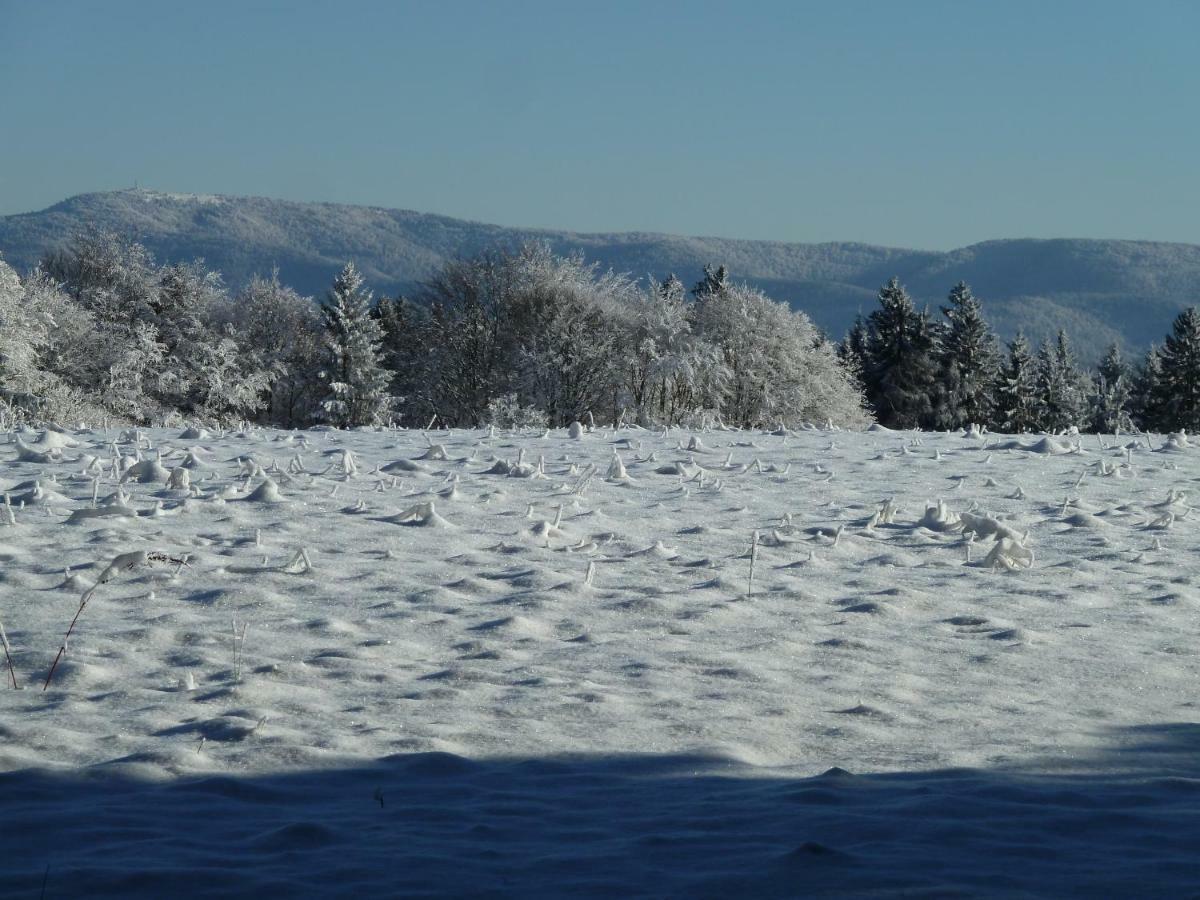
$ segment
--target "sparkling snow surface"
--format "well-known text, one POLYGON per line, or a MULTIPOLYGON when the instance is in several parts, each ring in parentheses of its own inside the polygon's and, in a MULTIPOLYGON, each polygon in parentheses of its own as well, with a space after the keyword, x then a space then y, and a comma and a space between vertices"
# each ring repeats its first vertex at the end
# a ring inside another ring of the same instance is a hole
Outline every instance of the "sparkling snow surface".
POLYGON ((1200 732, 1197 687, 1200 604, 1200 451, 1185 438, 1046 438, 956 434, 599 430, 574 437, 565 428, 546 436, 457 432, 33 432, 0 438, 0 611, 21 691, 0 668, 0 896, 198 896, 441 896, 1171 895, 1195 889, 1200 871, 1200 732), (47 690, 41 688, 81 599, 99 578, 47 690))

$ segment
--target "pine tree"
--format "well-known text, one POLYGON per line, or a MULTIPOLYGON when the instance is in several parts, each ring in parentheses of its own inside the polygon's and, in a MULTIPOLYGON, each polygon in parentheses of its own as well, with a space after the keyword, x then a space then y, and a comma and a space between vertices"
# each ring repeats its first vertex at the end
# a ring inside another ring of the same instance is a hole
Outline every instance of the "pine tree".
POLYGON ((1093 394, 1091 400, 1091 429, 1099 433, 1113 434, 1132 430, 1133 424, 1130 414, 1130 400, 1131 388, 1129 375, 1121 356, 1119 346, 1114 342, 1109 348, 1093 381, 1093 394))
POLYGON ((837 356, 847 371, 860 386, 864 383, 865 375, 869 367, 868 341, 869 333, 866 323, 860 313, 856 317, 853 324, 837 348, 837 356))
POLYGON ((322 405, 328 418, 343 427, 377 424, 387 421, 392 399, 387 392, 389 377, 381 362, 382 331, 378 322, 370 313, 371 293, 363 289, 363 279, 350 261, 335 279, 324 308, 327 358, 325 378, 330 393, 322 405))
POLYGON ((693 287, 692 294, 698 302, 708 297, 719 294, 726 290, 729 286, 728 271, 726 266, 722 265, 716 268, 710 265, 705 265, 703 269, 703 278, 693 287))
POLYGON ((880 424, 896 428, 932 427, 937 397, 936 344, 928 314, 917 311, 898 279, 893 277, 879 292, 880 308, 872 312, 868 319, 867 349, 869 364, 864 379, 867 397, 880 424))
POLYGON ((939 412, 939 424, 945 428, 963 427, 972 423, 983 424, 991 420, 999 363, 995 339, 982 314, 981 304, 965 282, 959 281, 948 296, 949 306, 940 308, 948 323, 942 337, 940 356, 941 376, 945 392, 939 412))
POLYGON ((1191 306, 1176 318, 1161 350, 1161 370, 1156 387, 1155 396, 1162 418, 1163 429, 1200 431, 1200 309, 1191 306))
POLYGON ((1037 385, 1037 368, 1027 340, 1019 330, 1013 341, 1008 344, 1008 359, 1001 369, 992 421, 994 429, 1010 433, 1024 433, 1037 429, 1039 422, 1039 406, 1036 395, 1037 385))
POLYGON ((1164 427, 1159 390, 1159 383, 1162 377, 1162 361, 1161 350, 1156 344, 1152 344, 1139 368, 1134 382, 1131 401, 1134 421, 1137 427, 1145 431, 1162 431, 1164 427))
POLYGON ((1065 331, 1060 328, 1054 345, 1046 341, 1039 352, 1037 389, 1040 402, 1040 426, 1042 430, 1058 433, 1083 426, 1086 406, 1086 391, 1082 374, 1078 368, 1065 331))

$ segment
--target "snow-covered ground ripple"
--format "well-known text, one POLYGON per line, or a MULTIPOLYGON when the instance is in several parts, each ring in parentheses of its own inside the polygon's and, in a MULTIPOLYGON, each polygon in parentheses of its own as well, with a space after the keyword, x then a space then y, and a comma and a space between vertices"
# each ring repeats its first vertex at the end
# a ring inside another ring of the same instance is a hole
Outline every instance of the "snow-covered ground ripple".
POLYGON ((1195 705, 1198 580, 1200 453, 1185 436, 1052 438, 952 434, 600 430, 587 433, 178 431, 17 433, 0 441, 0 610, 13 660, 0 671, 0 856, 8 860, 1 896, 72 896, 308 894, 798 895, 887 892, 1142 896, 1187 888, 1200 842, 1200 732, 1195 705), (83 597, 88 599, 47 688, 42 689, 83 597))

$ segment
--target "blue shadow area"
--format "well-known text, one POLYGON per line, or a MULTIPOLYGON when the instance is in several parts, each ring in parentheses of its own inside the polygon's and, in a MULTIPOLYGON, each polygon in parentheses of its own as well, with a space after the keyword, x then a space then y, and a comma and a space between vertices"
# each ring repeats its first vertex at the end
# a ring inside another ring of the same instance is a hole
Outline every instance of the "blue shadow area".
POLYGON ((1174 723, 1121 731, 1110 755, 1074 763, 1072 774, 974 769, 852 775, 836 768, 816 777, 794 778, 712 757, 675 755, 577 756, 476 761, 439 753, 399 755, 352 767, 271 775, 199 777, 150 782, 121 774, 122 765, 68 773, 32 769, 0 775, 0 897, 39 898, 78 897, 379 896, 432 897, 802 897, 825 896, 1180 897, 1200 892, 1200 724, 1174 723))

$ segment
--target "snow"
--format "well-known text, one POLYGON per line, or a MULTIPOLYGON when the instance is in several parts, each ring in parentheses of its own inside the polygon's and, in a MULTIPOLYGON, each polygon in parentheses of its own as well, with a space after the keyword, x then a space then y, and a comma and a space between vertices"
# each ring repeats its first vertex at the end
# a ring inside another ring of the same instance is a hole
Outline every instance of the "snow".
POLYGON ((1172 895, 1190 890, 1200 839, 1200 729, 1196 709, 1200 536, 1188 501, 1200 476, 1200 450, 1185 439, 1040 441, 974 433, 596 429, 588 432, 411 431, 180 433, 180 429, 0 435, 0 615, 20 689, 0 690, 0 855, 7 862, 0 894, 58 896, 398 895, 791 896, 818 894, 1172 895), (47 690, 41 690, 73 616, 80 615, 47 690), (124 478, 141 457, 153 478, 124 478))

